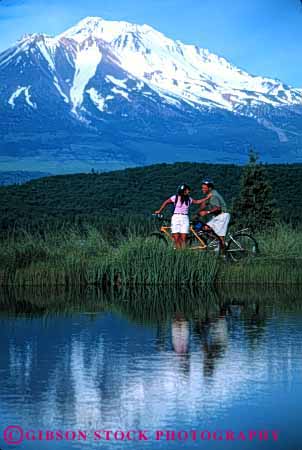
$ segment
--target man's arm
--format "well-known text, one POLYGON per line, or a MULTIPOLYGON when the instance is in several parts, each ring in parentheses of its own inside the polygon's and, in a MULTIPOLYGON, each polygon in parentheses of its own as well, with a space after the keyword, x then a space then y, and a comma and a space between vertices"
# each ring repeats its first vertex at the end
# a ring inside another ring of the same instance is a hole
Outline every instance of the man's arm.
POLYGON ((203 217, 208 215, 211 214, 215 214, 217 215, 221 213, 222 209, 219 199, 215 196, 214 195, 211 202, 212 206, 213 207, 207 210, 204 210, 204 208, 201 208, 199 212, 199 215, 203 217))
POLYGON ((220 214, 221 212, 221 208, 220 206, 216 206, 214 207, 209 210, 201 210, 199 211, 199 215, 203 217, 204 216, 211 214, 220 214))

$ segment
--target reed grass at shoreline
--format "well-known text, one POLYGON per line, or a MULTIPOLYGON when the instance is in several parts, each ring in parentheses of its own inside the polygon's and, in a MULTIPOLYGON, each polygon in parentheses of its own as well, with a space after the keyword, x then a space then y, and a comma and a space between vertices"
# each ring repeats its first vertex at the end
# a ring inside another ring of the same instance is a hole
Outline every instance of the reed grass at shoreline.
POLYGON ((100 286, 117 285, 138 286, 159 285, 157 286, 181 285, 194 286, 236 283, 243 284, 259 283, 268 284, 302 284, 302 232, 281 226, 268 233, 262 233, 257 236, 261 253, 258 257, 238 263, 231 263, 203 252, 187 250, 178 251, 133 233, 114 242, 104 239, 102 233, 95 228, 89 226, 84 233, 74 228, 60 232, 49 232, 43 236, 26 232, 16 235, 12 234, 7 238, 0 241, 1 260, 0 265, 0 286, 84 286, 93 285, 100 286))

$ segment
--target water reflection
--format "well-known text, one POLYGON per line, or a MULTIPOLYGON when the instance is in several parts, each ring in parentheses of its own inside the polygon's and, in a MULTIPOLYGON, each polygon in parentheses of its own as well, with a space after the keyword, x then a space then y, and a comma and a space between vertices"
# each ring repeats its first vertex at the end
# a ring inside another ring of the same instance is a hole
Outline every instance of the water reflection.
POLYGON ((201 349, 203 353, 203 372, 205 377, 210 378, 214 373, 215 367, 220 359, 222 358, 226 351, 228 343, 228 328, 225 314, 221 315, 215 318, 210 318, 208 317, 203 320, 195 320, 195 334, 200 338, 201 349))
POLYGON ((171 320, 172 345, 175 352, 179 354, 187 354, 189 350, 189 324, 187 320, 180 316, 179 316, 171 320))
MULTIPOLYGON (((300 405, 294 406, 297 395, 302 394, 301 382, 302 378, 301 346, 302 342, 302 307, 300 291, 267 291, 255 292, 254 288, 239 292, 230 288, 217 293, 186 289, 176 292, 170 289, 166 291, 152 289, 131 291, 116 289, 105 292, 100 290, 68 291, 9 290, 0 292, 0 338, 1 346, 0 369, 1 378, 0 399, 0 411, 1 423, 19 423, 28 428, 83 429, 199 429, 203 427, 236 428, 279 427, 295 443, 295 431, 288 418, 295 424, 295 417, 300 417, 302 410, 300 405), (287 411, 287 419, 283 421, 283 411, 287 411)), ((156 446, 171 447, 172 443, 160 442, 156 446)), ((271 448, 286 448, 283 444, 274 443, 271 448)), ((185 444, 189 449, 199 443, 190 442, 185 444)), ((69 444, 60 443, 60 448, 71 448, 69 444)), ((89 441, 90 448, 100 444, 89 441)), ((132 447, 139 447, 139 443, 132 443, 132 447)), ((155 445, 147 441, 144 445, 155 445)))

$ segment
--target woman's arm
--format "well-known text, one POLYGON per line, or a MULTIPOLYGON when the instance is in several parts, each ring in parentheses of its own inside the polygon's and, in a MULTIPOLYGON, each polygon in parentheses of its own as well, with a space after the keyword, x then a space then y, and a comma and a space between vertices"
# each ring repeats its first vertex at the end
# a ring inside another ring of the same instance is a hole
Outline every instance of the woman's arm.
POLYGON ((174 202, 171 199, 170 197, 169 199, 165 200, 159 209, 155 211, 155 214, 161 214, 162 210, 169 204, 174 202))
POLYGON ((208 194, 207 196, 203 198, 198 200, 194 199, 192 199, 192 203, 194 204, 198 204, 202 206, 200 207, 204 207, 206 202, 211 198, 212 194, 208 194))

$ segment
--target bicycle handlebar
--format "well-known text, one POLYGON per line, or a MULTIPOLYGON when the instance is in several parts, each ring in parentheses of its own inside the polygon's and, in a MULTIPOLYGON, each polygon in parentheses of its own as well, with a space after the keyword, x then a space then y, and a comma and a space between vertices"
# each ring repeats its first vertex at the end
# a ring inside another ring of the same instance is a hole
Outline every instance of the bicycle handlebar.
POLYGON ((163 220, 164 218, 163 214, 158 214, 152 213, 152 216, 158 219, 163 220))

